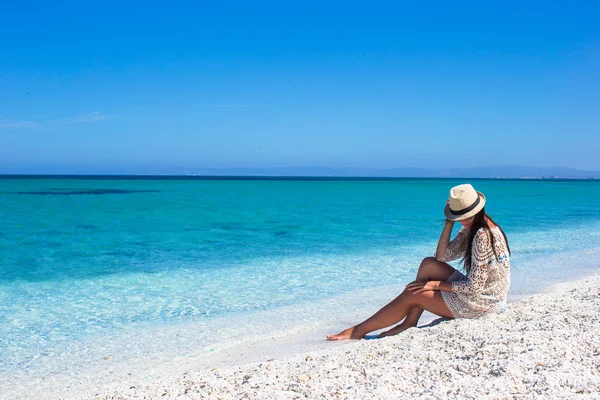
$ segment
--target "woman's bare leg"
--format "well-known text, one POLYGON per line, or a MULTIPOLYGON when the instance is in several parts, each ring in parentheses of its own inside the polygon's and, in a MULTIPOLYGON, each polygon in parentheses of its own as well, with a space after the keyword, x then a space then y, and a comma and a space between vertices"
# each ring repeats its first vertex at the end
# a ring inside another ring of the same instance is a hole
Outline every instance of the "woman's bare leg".
MULTIPOLYGON (((421 263, 415 280, 420 282, 435 281, 446 281, 454 273, 455 269, 447 263, 440 261, 433 257, 426 257, 421 263)), ((421 316, 424 310, 416 305, 410 308, 404 321, 391 329, 381 333, 378 337, 384 337, 398 334, 412 327, 416 327, 421 316)))
POLYGON ((412 306, 417 306, 438 315, 448 318, 453 318, 452 314, 444 302, 441 295, 438 291, 430 291, 422 292, 417 294, 408 290, 404 290, 399 296, 372 316, 363 322, 353 327, 347 329, 336 335, 328 335, 327 340, 361 339, 370 332, 381 329, 396 323, 404 318, 412 306))
MULTIPOLYGON (((413 293, 405 290, 401 295, 391 302, 370 318, 356 326, 345 330, 336 335, 328 335, 327 340, 359 339, 364 337, 369 332, 383 328, 398 322, 406 316, 406 320, 400 325, 385 333, 388 335, 397 333, 416 325, 423 311, 427 310, 441 316, 451 318, 453 317, 444 302, 439 292, 430 291, 421 293, 416 295, 413 293), (387 325, 380 325, 388 321, 387 325), (375 326, 376 328, 370 329, 375 326)), ((454 272, 454 268, 447 264, 439 261, 432 256, 423 260, 419 268, 417 279, 426 281, 433 280, 445 280, 454 272)))

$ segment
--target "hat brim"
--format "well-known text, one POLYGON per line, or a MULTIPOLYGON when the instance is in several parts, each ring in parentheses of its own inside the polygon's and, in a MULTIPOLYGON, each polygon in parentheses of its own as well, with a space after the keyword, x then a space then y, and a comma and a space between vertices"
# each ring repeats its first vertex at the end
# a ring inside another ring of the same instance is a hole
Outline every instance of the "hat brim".
POLYGON ((444 212, 446 218, 452 221, 458 221, 470 218, 478 213, 484 208, 486 201, 486 197, 481 192, 477 192, 480 200, 478 205, 472 210, 464 214, 458 216, 452 213, 447 203, 444 212))

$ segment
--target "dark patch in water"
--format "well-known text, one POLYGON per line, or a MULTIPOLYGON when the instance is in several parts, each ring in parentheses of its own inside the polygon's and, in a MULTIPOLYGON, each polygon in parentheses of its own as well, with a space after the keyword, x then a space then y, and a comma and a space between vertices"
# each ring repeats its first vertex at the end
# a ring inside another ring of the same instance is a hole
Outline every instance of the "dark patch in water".
POLYGON ((283 227, 291 229, 296 229, 301 227, 301 225, 299 224, 284 224, 283 227))
POLYGON ((51 190, 41 191, 15 192, 12 194, 31 195, 54 195, 58 196, 75 195, 95 195, 118 194, 148 193, 161 192, 157 190, 136 190, 114 189, 88 189, 66 190, 51 190))
POLYGON ((239 223, 231 222, 233 223, 213 223, 212 226, 214 228, 224 230, 239 230, 243 228, 243 225, 239 223))
POLYGON ((49 247, 58 247, 62 246, 61 242, 52 241, 46 240, 32 240, 34 241, 29 241, 25 244, 28 246, 35 246, 37 250, 38 249, 49 247))
POLYGON ((600 209, 594 210, 596 209, 585 210, 579 209, 581 210, 575 210, 571 211, 568 215, 570 216, 579 217, 595 217, 600 216, 600 209))
POLYGON ((97 227, 92 225, 83 224, 79 224, 79 225, 75 226, 80 229, 89 230, 97 229, 97 227))
POLYGON ((201 228, 184 228, 184 231, 189 232, 195 232, 202 231, 205 229, 201 228))
POLYGON ((133 257, 137 255, 136 252, 123 250, 124 251, 114 251, 106 252, 102 253, 105 255, 114 256, 120 256, 133 257))
POLYGON ((274 235, 278 237, 281 237, 290 236, 290 233, 286 231, 278 231, 274 232, 274 235))

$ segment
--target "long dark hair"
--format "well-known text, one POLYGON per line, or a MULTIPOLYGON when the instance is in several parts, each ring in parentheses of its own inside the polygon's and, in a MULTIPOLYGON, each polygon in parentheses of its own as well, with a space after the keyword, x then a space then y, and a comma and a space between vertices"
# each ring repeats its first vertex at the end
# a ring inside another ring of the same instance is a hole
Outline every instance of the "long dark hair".
POLYGON ((491 231, 488 220, 498 227, 504 237, 507 249, 510 256, 510 249, 506 235, 500 226, 494 222, 492 218, 485 212, 485 207, 473 217, 473 221, 469 229, 466 253, 463 260, 465 269, 468 271, 471 267, 473 241, 479 229, 483 228, 488 232, 488 236, 491 240, 492 249, 497 260, 498 256, 496 253, 494 236, 491 231))

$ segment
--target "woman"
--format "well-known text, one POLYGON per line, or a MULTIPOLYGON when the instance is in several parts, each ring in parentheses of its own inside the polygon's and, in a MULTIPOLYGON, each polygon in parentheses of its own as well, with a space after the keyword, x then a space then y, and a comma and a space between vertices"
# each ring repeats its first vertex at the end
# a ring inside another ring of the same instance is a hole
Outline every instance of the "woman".
POLYGON ((423 311, 426 310, 446 318, 475 318, 490 312, 498 312, 505 303, 510 283, 510 251, 506 236, 502 230, 485 212, 486 197, 468 184, 452 187, 444 212, 446 220, 436 251, 436 257, 425 258, 420 265, 415 281, 407 285, 404 291, 395 299, 375 314, 363 322, 334 335, 327 335, 328 340, 360 339, 370 332, 390 326, 404 319, 402 323, 378 335, 383 337, 397 334, 411 327, 415 327, 423 311), (463 257, 466 276, 446 263, 463 257), (450 237, 455 220, 464 225, 455 238, 450 242, 450 237))

